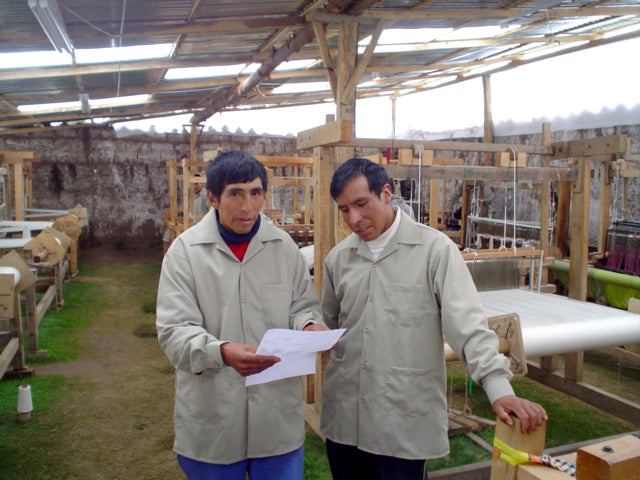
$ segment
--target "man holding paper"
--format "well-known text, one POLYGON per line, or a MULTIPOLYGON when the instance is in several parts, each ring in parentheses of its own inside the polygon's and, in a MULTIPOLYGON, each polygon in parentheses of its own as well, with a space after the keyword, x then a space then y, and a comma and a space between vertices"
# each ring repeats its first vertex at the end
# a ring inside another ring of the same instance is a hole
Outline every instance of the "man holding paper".
POLYGON ((247 387, 244 377, 261 372, 280 360, 276 355, 258 355, 255 349, 268 329, 327 330, 320 320, 318 299, 303 258, 291 237, 260 214, 267 186, 266 168, 253 157, 240 151, 228 151, 220 155, 207 166, 207 196, 213 207, 198 224, 187 230, 175 240, 165 255, 158 288, 157 325, 159 343, 176 369, 176 391, 174 415, 175 433, 174 450, 178 455, 178 461, 188 480, 244 480, 247 473, 252 480, 301 480, 303 464, 304 418, 300 378, 293 377, 247 387))
POLYGON ((470 275, 456 246, 442 233, 416 222, 391 204, 390 181, 383 167, 366 159, 354 158, 339 166, 332 178, 330 192, 353 234, 335 246, 325 259, 322 299, 323 320, 331 328, 347 328, 346 332, 332 352, 324 377, 321 420, 321 429, 327 440, 327 453, 334 480, 384 479, 405 480, 423 480, 425 459, 442 457, 448 453, 446 387, 443 334, 460 359, 465 359, 473 379, 483 386, 499 419, 511 424, 509 413, 516 413, 526 431, 534 431, 547 416, 542 406, 514 396, 510 383, 509 361, 498 353, 498 338, 487 326, 486 317, 470 275))

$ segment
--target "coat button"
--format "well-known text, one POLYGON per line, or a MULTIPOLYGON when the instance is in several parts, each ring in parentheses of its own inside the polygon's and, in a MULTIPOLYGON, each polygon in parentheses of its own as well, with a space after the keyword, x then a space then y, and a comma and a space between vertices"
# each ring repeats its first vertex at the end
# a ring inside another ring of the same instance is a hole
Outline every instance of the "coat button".
POLYGON ((246 303, 247 299, 247 297, 246 296, 242 296, 241 298, 241 302, 244 303, 246 303))

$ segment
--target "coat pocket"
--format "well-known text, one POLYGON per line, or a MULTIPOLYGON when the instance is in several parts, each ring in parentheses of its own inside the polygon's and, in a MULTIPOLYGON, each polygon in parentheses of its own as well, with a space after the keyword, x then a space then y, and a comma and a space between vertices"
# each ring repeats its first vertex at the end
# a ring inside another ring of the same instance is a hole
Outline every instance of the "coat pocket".
POLYGON ((392 415, 415 417, 426 416, 443 408, 446 412, 446 404, 438 393, 441 389, 439 375, 432 369, 419 369, 395 367, 390 366, 385 375, 385 398, 388 413, 392 415))
POLYGON ((264 323, 267 328, 293 328, 290 324, 291 294, 291 286, 282 284, 274 284, 270 285, 264 285, 261 290, 262 310, 264 318, 264 323))
POLYGON ((424 285, 408 284, 395 284, 387 287, 384 292, 384 309, 387 316, 392 324, 399 327, 417 327, 422 325, 427 315, 431 310, 427 304, 427 294, 424 285))

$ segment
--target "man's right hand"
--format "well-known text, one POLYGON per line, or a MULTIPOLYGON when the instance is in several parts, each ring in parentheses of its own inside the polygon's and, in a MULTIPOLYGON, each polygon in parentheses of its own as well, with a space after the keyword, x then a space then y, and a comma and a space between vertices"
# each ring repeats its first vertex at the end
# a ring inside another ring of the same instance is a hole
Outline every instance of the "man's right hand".
POLYGON ((258 373, 280 361, 277 356, 267 356, 255 354, 256 348, 250 345, 238 343, 223 343, 220 348, 222 358, 225 364, 232 367, 243 376, 246 376, 258 373))

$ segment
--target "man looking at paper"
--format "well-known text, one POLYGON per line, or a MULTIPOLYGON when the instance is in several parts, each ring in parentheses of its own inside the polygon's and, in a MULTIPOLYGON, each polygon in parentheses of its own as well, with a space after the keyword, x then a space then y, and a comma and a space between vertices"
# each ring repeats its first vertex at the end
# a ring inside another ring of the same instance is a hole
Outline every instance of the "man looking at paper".
POLYGON ((333 248, 325 259, 322 299, 323 318, 329 328, 347 328, 331 355, 324 378, 321 419, 321 429, 327 440, 327 453, 334 480, 374 479, 423 480, 425 459, 442 457, 448 453, 446 389, 443 336, 459 357, 465 360, 473 379, 483 386, 498 417, 510 425, 509 412, 520 417, 524 431, 533 432, 547 417, 542 406, 514 396, 510 383, 509 361, 498 353, 498 338, 487 326, 486 317, 470 275, 457 248, 444 234, 414 221, 399 209, 392 207, 390 181, 383 167, 363 158, 353 158, 340 166, 333 175, 330 192, 345 220, 354 233, 333 248))
POLYGON ((244 376, 260 372, 279 361, 277 356, 256 355, 256 348, 267 329, 327 330, 320 320, 318 299, 303 258, 291 237, 259 214, 267 187, 266 168, 253 157, 240 151, 229 151, 220 155, 207 166, 207 196, 213 207, 198 224, 187 230, 174 241, 165 255, 159 282, 157 308, 157 326, 159 343, 176 369, 176 387, 174 417, 175 431, 174 451, 178 454, 178 461, 188 480, 243 480, 248 472, 250 480, 302 480, 303 466, 304 416, 300 381, 297 377, 246 387, 244 376))

